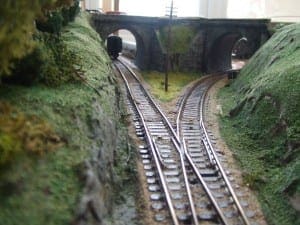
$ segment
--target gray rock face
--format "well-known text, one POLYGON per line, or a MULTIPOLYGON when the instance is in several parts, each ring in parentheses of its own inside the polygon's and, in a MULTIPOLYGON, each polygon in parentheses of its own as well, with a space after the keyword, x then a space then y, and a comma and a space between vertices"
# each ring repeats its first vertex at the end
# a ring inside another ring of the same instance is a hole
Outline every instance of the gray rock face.
MULTIPOLYGON (((119 113, 118 104, 112 104, 111 109, 116 112, 116 118, 110 118, 104 111, 100 103, 97 99, 94 99, 92 104, 93 110, 93 115, 90 115, 88 123, 88 135, 90 135, 92 143, 90 158, 86 160, 81 167, 80 172, 84 178, 84 187, 82 196, 79 203, 74 224, 79 225, 98 225, 105 224, 104 221, 107 217, 111 217, 113 210, 113 191, 115 182, 114 167, 113 169, 116 154, 116 150, 120 144, 120 139, 125 139, 118 136, 122 135, 118 130, 118 123, 119 113)), ((117 102, 119 99, 112 99, 111 102, 117 102)), ((104 100, 100 98, 102 102, 104 100)))

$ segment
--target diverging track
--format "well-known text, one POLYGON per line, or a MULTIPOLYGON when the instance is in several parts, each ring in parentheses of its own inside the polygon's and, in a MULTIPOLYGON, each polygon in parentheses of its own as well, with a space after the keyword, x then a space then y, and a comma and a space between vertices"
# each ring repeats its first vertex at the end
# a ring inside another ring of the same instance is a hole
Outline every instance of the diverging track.
POLYGON ((179 110, 176 123, 177 125, 177 134, 183 144, 186 156, 192 166, 203 186, 212 203, 203 204, 203 208, 210 208, 210 204, 213 203, 214 207, 224 224, 250 224, 246 215, 240 203, 219 160, 217 153, 213 147, 204 123, 204 103, 206 94, 208 90, 219 78, 209 77, 196 84, 183 99, 179 110))
POLYGON ((139 149, 144 167, 148 185, 148 189, 150 193, 151 205, 155 215, 155 220, 160 224, 192 224, 196 225, 201 224, 237 224, 250 224, 232 189, 224 171, 211 144, 203 122, 203 114, 202 110, 205 94, 210 86, 215 82, 215 78, 207 78, 201 83, 193 87, 183 100, 177 118, 177 132, 175 132, 168 120, 142 85, 131 69, 119 60, 114 62, 116 68, 119 72, 123 79, 126 87, 129 107, 132 111, 137 135, 146 143, 139 149))

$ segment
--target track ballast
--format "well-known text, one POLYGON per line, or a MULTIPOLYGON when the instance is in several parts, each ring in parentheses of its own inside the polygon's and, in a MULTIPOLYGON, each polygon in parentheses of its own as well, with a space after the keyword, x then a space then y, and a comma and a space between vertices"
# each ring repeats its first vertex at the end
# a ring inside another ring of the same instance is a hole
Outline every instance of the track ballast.
POLYGON ((137 135, 145 142, 139 148, 140 154, 144 169, 150 195, 151 207, 154 213, 154 219, 159 224, 173 224, 177 225, 190 224, 223 224, 227 225, 250 224, 237 198, 223 169, 216 153, 213 148, 203 122, 203 109, 205 95, 210 86, 215 82, 216 78, 211 77, 207 78, 202 82, 194 86, 182 101, 177 119, 177 131, 176 133, 166 117, 145 89, 135 74, 127 65, 117 59, 114 64, 124 82, 126 88, 128 105, 132 113, 137 135))

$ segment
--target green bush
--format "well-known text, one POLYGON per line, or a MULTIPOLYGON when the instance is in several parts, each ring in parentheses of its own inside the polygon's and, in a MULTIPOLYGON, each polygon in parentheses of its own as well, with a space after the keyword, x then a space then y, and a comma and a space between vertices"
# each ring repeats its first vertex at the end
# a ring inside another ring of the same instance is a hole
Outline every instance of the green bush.
POLYGON ((37 81, 40 73, 42 72, 42 69, 44 62, 45 59, 42 46, 40 44, 36 44, 36 45, 33 51, 28 55, 21 59, 15 61, 11 76, 4 77, 3 80, 6 83, 11 83, 25 85, 31 85, 37 81))
MULTIPOLYGON (((32 34, 35 30, 35 25, 34 20, 44 18, 47 13, 59 10, 63 7, 67 7, 73 4, 78 7, 78 0, 33 0, 35 1, 21 0, 12 1, 10 0, 1 0, 0 9, 0 16, 1 14, 0 25, 0 76, 9 75, 16 59, 21 59, 32 51, 34 47, 34 41, 32 38, 32 34)), ((59 16, 56 16, 55 21, 51 21, 52 26, 54 22, 58 24, 51 28, 55 33, 59 29, 59 16)), ((77 11, 72 6, 69 10, 72 15, 77 11)))
POLYGON ((59 35, 60 32, 63 26, 63 23, 64 19, 60 11, 56 11, 49 13, 47 16, 47 20, 45 21, 37 21, 36 23, 37 29, 43 32, 46 32, 54 34, 59 35))
POLYGON ((24 152, 37 155, 41 155, 47 152, 51 151, 55 149, 62 144, 60 137, 55 134, 50 125, 43 120, 35 116, 29 116, 15 109, 9 104, 0 100, 0 167, 8 164, 14 160, 17 154, 23 151, 24 152))
POLYGON ((54 34, 59 35, 64 25, 65 27, 69 22, 73 21, 76 16, 80 10, 79 5, 79 1, 75 0, 72 6, 65 6, 55 11, 49 11, 47 15, 46 14, 46 19, 41 19, 36 21, 36 23, 37 29, 43 32, 46 32, 54 34))
POLYGON ((68 8, 65 8, 67 7, 62 8, 61 13, 64 20, 63 21, 63 25, 65 26, 70 22, 74 21, 74 20, 76 16, 79 12, 80 11, 79 2, 80 2, 79 0, 75 0, 73 5, 68 8))
POLYGON ((80 69, 80 62, 79 57, 66 47, 66 44, 58 38, 47 34, 44 38, 45 50, 46 53, 45 58, 45 62, 42 69, 40 76, 40 81, 48 86, 57 86, 64 83, 71 82, 75 82, 79 80, 78 73, 83 73, 80 69))
POLYGON ((35 48, 33 52, 22 59, 18 60, 15 64, 15 68, 12 72, 12 75, 7 77, 3 77, 2 80, 5 83, 25 85, 31 85, 39 82, 44 84, 48 86, 57 86, 69 82, 76 82, 81 79, 83 73, 80 69, 80 60, 78 56, 74 54, 71 50, 67 49, 66 45, 60 38, 55 35, 50 34, 46 33, 39 33, 35 34, 36 44, 35 48))
POLYGON ((158 38, 165 52, 169 47, 171 70, 175 71, 179 69, 178 68, 180 63, 180 55, 185 53, 188 51, 190 43, 192 42, 197 32, 193 29, 183 25, 173 25, 171 28, 171 46, 168 46, 168 27, 163 28, 159 29, 158 34, 157 32, 158 38))

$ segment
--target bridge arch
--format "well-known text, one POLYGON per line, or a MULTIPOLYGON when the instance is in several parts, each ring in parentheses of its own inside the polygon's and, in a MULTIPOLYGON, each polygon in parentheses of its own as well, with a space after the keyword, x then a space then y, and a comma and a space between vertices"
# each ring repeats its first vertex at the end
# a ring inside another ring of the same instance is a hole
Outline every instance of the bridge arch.
MULTIPOLYGON (((180 55, 179 70, 185 70, 198 71, 210 73, 219 71, 223 71, 231 68, 231 57, 232 49, 236 41, 246 35, 248 42, 250 57, 269 37, 267 26, 269 20, 260 19, 256 20, 238 19, 222 19, 184 18, 175 18, 173 24, 182 24, 190 27, 195 30, 198 35, 192 42, 188 51, 180 55)), ((156 31, 164 27, 168 26, 168 19, 164 17, 160 18, 135 16, 119 15, 92 14, 92 24, 104 41, 108 35, 113 32, 120 29, 129 30, 135 37, 137 44, 137 55, 134 63, 141 69, 148 69, 163 70, 165 67, 165 56, 164 51, 159 42, 156 31)))
POLYGON ((230 32, 223 34, 217 38, 213 41, 211 46, 208 50, 208 56, 206 59, 207 72, 218 72, 225 71, 231 69, 232 61, 232 52, 233 48, 238 41, 242 38, 245 37, 242 33, 238 32, 230 32))
POLYGON ((128 31, 134 36, 136 43, 136 51, 135 62, 137 66, 143 68, 144 62, 146 61, 145 56, 147 55, 144 41, 142 35, 140 35, 138 31, 131 26, 124 26, 120 25, 122 26, 112 26, 106 27, 109 29, 102 30, 99 32, 102 39, 105 40, 107 39, 109 35, 116 32, 120 30, 124 30, 128 31))

